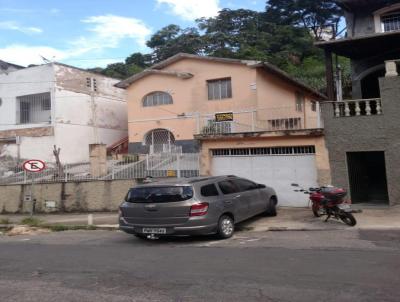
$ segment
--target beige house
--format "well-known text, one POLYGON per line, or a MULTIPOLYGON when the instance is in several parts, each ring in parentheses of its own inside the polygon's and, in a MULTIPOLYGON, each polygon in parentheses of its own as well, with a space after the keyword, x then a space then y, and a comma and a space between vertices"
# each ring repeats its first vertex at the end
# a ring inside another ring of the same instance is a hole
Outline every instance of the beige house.
MULTIPOLYGON (((261 183, 272 184, 286 196, 287 204, 296 203, 297 195, 282 192, 286 190, 291 192, 290 183, 297 181, 310 186, 329 182, 329 169, 322 127, 320 120, 318 100, 324 99, 323 95, 295 80, 276 67, 264 62, 207 57, 185 54, 178 54, 158 64, 117 84, 116 86, 127 90, 128 106, 129 152, 141 154, 167 152, 201 152, 201 164, 200 173, 204 175, 233 174, 245 176, 261 183), (277 179, 283 180, 278 184, 277 179)), ((301 203, 292 205, 304 205, 304 197, 300 196, 301 203)))

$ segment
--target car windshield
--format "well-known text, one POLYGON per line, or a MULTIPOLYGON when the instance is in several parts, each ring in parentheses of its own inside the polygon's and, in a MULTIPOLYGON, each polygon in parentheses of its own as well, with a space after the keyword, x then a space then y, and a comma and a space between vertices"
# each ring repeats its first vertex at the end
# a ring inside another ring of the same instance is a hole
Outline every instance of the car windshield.
POLYGON ((129 191, 126 200, 127 202, 138 203, 150 203, 171 202, 175 202, 187 200, 193 197, 193 191, 192 187, 188 186, 155 186, 153 187, 148 187, 134 188, 129 191))

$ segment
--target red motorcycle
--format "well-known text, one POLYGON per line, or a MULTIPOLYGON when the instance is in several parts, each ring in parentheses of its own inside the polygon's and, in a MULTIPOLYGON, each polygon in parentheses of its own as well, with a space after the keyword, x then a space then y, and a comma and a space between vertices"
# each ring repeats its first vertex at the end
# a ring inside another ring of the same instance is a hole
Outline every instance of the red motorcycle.
MULTIPOLYGON (((305 194, 309 194, 312 205, 312 210, 315 217, 319 217, 325 215, 327 216, 326 221, 332 217, 336 218, 337 220, 341 220, 345 223, 350 226, 355 226, 357 222, 355 218, 352 213, 360 212, 351 208, 351 202, 344 199, 347 194, 346 190, 339 188, 331 186, 325 186, 327 187, 310 188, 307 190, 301 188, 294 191, 298 192, 302 192, 305 194)), ((291 184, 295 187, 299 187, 299 184, 291 184)))

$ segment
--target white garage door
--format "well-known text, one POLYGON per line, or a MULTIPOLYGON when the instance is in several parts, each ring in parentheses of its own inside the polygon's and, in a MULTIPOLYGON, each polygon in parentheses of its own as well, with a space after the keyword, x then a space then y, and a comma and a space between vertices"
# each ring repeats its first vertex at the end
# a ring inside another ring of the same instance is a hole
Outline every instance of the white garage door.
POLYGON ((284 206, 303 207, 308 205, 308 195, 293 191, 295 188, 290 185, 293 183, 298 183, 307 188, 317 186, 317 176, 315 158, 315 150, 314 146, 304 146, 302 147, 284 147, 260 148, 238 149, 218 149, 212 150, 212 175, 235 175, 247 178, 259 183, 272 187, 276 190, 278 197, 279 205, 284 206))

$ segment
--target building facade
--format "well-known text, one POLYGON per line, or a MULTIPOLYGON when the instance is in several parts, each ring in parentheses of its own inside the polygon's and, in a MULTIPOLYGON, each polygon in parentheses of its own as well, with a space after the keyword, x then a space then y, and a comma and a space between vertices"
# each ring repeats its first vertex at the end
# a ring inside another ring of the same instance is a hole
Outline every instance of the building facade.
POLYGON ((290 182, 299 182, 311 186, 330 183, 327 151, 325 147, 317 100, 322 100, 324 96, 290 77, 282 71, 267 63, 252 61, 207 57, 185 54, 178 54, 136 75, 121 82, 116 86, 127 89, 129 136, 129 152, 139 154, 184 152, 201 152, 200 174, 207 175, 236 174, 277 188, 281 196, 283 205, 303 206, 307 204, 307 198, 293 192, 290 187, 290 182))
POLYGON ((73 67, 57 63, 50 63, 43 65, 25 68, 0 75, 0 97, 2 101, 0 107, 0 156, 5 160, 6 158, 19 161, 30 158, 41 159, 48 162, 54 162, 53 149, 55 145, 61 149, 60 158, 63 163, 73 163, 89 161, 89 144, 101 143, 109 146, 127 135, 127 124, 125 95, 123 90, 115 87, 116 80, 73 67))
POLYGON ((400 156, 398 150, 400 139, 399 135, 400 125, 399 115, 400 111, 400 105, 398 98, 400 91, 400 82, 397 71, 397 66, 400 50, 400 5, 398 1, 378 0, 365 0, 361 1, 343 0, 338 2, 346 12, 347 34, 345 38, 327 42, 317 43, 317 45, 325 50, 327 71, 328 93, 330 102, 322 103, 322 109, 324 120, 326 142, 329 152, 333 183, 346 188, 350 191, 351 198, 354 203, 359 203, 391 205, 398 204, 400 197, 400 188, 398 184, 400 165, 400 156), (350 59, 352 68, 352 100, 339 100, 335 98, 335 89, 341 89, 333 85, 333 79, 335 71, 332 62, 332 54, 337 54, 350 59))

